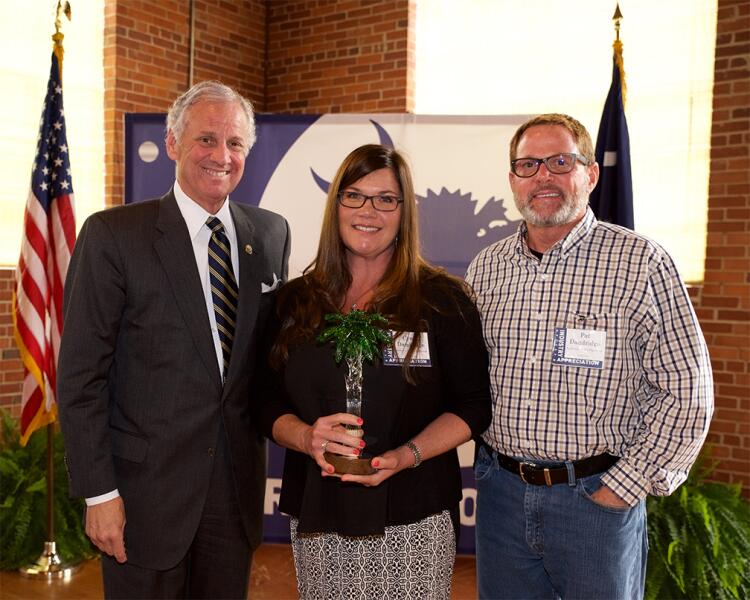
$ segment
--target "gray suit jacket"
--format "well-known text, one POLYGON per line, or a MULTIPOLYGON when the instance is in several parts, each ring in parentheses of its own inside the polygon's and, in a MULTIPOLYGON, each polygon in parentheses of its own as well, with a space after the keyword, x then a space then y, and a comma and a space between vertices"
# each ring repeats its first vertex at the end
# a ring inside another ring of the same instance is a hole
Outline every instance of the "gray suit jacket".
POLYGON ((160 199, 106 210, 90 216, 80 230, 65 284, 64 327, 58 370, 58 400, 72 495, 92 497, 117 488, 124 501, 127 521, 125 539, 129 562, 152 569, 169 569, 183 557, 196 532, 207 491, 221 423, 226 431, 236 489, 246 532, 253 548, 260 543, 265 482, 265 451, 255 417, 256 396, 252 382, 257 349, 273 300, 273 294, 262 293, 261 286, 286 277, 290 240, 288 224, 281 216, 259 208, 230 203, 239 246, 239 295, 236 333, 226 381, 223 387, 202 289, 187 228, 171 192, 160 199))

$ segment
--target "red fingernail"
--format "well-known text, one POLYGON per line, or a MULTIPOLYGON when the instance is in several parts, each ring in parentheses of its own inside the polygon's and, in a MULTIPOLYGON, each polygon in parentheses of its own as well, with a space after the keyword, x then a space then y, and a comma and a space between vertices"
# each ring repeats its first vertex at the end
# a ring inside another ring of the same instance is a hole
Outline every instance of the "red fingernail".
POLYGON ((360 450, 358 449, 354 449, 353 452, 355 455, 359 455, 360 454, 360 450))
POLYGON ((371 464, 372 464, 373 467, 379 467, 380 464, 378 460, 373 460, 371 464))
POLYGON ((328 468, 327 466, 327 472, 332 473, 334 472, 334 468, 333 466, 329 466, 328 468))
POLYGON ((363 419, 358 417, 357 422, 358 425, 362 425, 363 423, 363 419))
POLYGON ((364 444, 366 443, 362 440, 359 441, 359 446, 360 448, 364 448, 366 444, 364 444))

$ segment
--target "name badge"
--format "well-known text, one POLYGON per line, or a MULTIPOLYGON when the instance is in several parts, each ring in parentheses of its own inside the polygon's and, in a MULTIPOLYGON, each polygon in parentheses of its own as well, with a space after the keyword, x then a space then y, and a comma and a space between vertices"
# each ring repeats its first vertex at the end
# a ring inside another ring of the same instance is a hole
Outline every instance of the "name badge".
MULTIPOLYGON (((391 331, 393 341, 392 345, 386 346, 383 351, 383 364, 386 366, 402 366, 405 358, 411 346, 415 333, 413 332, 399 332, 391 331)), ((418 332, 419 339, 417 348, 413 354, 410 362, 410 366, 417 367, 431 367, 431 362, 427 332, 418 332)))
POLYGON ((603 369, 606 345, 606 331, 563 328, 555 328, 552 356, 553 364, 596 369, 603 369))

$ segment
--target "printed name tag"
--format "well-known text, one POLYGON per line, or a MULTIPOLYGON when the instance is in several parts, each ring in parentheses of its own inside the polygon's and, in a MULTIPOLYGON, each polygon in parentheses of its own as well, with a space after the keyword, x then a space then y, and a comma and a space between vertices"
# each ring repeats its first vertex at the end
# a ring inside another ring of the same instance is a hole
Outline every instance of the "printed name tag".
MULTIPOLYGON (((393 342, 392 346, 385 347, 383 351, 383 364, 387 366, 401 366, 409 350, 414 336, 414 332, 400 332, 391 331, 393 342)), ((418 332, 419 344, 410 361, 410 366, 417 367, 431 367, 431 362, 427 332, 418 332)))
POLYGON ((555 328, 552 356, 553 364, 596 369, 602 369, 605 355, 606 341, 606 331, 563 328, 555 328))

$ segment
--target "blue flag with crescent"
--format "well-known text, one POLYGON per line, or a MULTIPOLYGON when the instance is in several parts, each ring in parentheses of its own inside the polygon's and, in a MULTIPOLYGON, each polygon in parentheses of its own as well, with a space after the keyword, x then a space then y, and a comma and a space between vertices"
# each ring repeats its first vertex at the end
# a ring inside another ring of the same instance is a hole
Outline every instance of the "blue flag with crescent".
POLYGON ((612 83, 604 106, 597 137, 595 156, 600 168, 599 182, 590 196, 590 205, 597 219, 634 229, 633 197, 629 137, 624 108, 621 73, 615 56, 613 67, 612 83))

